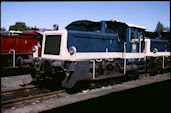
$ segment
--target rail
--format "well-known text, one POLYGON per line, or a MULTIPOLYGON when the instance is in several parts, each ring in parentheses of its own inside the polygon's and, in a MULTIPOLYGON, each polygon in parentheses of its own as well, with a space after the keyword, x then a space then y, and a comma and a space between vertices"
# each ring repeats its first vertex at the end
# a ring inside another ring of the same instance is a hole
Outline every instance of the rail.
POLYGON ((7 90, 1 91, 1 96, 8 95, 8 94, 17 93, 15 92, 20 91, 30 89, 37 88, 37 86, 29 86, 27 87, 19 88, 7 90))
POLYGON ((60 91, 56 91, 44 93, 31 96, 16 98, 17 99, 13 99, 1 101, 1 107, 4 108, 5 108, 16 105, 30 102, 34 102, 36 100, 45 99, 54 97, 59 96, 61 96, 67 93, 66 92, 65 90, 58 90, 60 91))

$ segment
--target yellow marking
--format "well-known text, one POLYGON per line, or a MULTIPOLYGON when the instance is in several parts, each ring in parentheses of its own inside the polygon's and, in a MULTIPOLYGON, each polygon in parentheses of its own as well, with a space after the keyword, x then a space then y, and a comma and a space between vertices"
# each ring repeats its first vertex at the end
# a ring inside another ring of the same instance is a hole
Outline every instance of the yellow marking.
POLYGON ((110 46, 112 44, 112 40, 110 40, 110 46))
POLYGON ((27 44, 27 40, 25 40, 25 44, 27 44))

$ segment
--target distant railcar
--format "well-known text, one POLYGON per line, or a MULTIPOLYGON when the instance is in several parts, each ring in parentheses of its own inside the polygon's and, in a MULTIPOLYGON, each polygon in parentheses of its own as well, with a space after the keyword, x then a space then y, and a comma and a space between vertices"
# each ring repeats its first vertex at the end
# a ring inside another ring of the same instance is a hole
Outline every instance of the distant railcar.
POLYGON ((33 46, 36 45, 39 47, 39 57, 40 55, 41 49, 40 45, 41 46, 43 35, 39 32, 32 30, 27 30, 25 31, 11 31, 7 33, 2 33, 1 36, 1 65, 2 67, 0 68, 13 67, 11 66, 16 67, 16 66, 21 67, 25 64, 23 63, 31 63, 31 61, 30 59, 33 55, 33 46))

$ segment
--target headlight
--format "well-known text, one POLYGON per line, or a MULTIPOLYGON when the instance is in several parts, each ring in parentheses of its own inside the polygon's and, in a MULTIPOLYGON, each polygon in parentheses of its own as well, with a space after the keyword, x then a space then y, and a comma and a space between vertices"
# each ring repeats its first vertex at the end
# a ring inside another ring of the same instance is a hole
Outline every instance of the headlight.
POLYGON ((70 55, 72 55, 76 53, 76 49, 73 45, 72 47, 70 47, 69 51, 70 55))
POLYGON ((32 47, 32 51, 35 52, 37 50, 37 46, 35 45, 32 47))
POLYGON ((158 51, 157 47, 156 49, 155 47, 153 50, 153 53, 157 53, 158 51))

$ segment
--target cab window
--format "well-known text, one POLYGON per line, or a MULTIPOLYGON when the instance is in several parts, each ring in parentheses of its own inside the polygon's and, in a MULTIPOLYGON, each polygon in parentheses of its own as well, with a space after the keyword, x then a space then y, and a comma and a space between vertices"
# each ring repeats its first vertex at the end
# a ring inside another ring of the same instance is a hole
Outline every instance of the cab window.
POLYGON ((143 30, 138 30, 138 37, 139 37, 143 38, 144 37, 144 33, 143 30))
POLYGON ((131 28, 131 40, 134 39, 134 33, 135 35, 134 31, 134 28, 131 28))
POLYGON ((107 31, 108 33, 112 33, 116 34, 115 33, 119 35, 117 36, 121 37, 119 38, 123 40, 126 39, 126 28, 127 28, 125 24, 120 23, 116 22, 113 22, 107 21, 107 31))
POLYGON ((131 31, 131 36, 130 36, 132 41, 132 39, 137 39, 141 37, 142 39, 144 36, 144 31, 141 29, 133 28, 129 28, 131 29, 130 33, 131 31))

